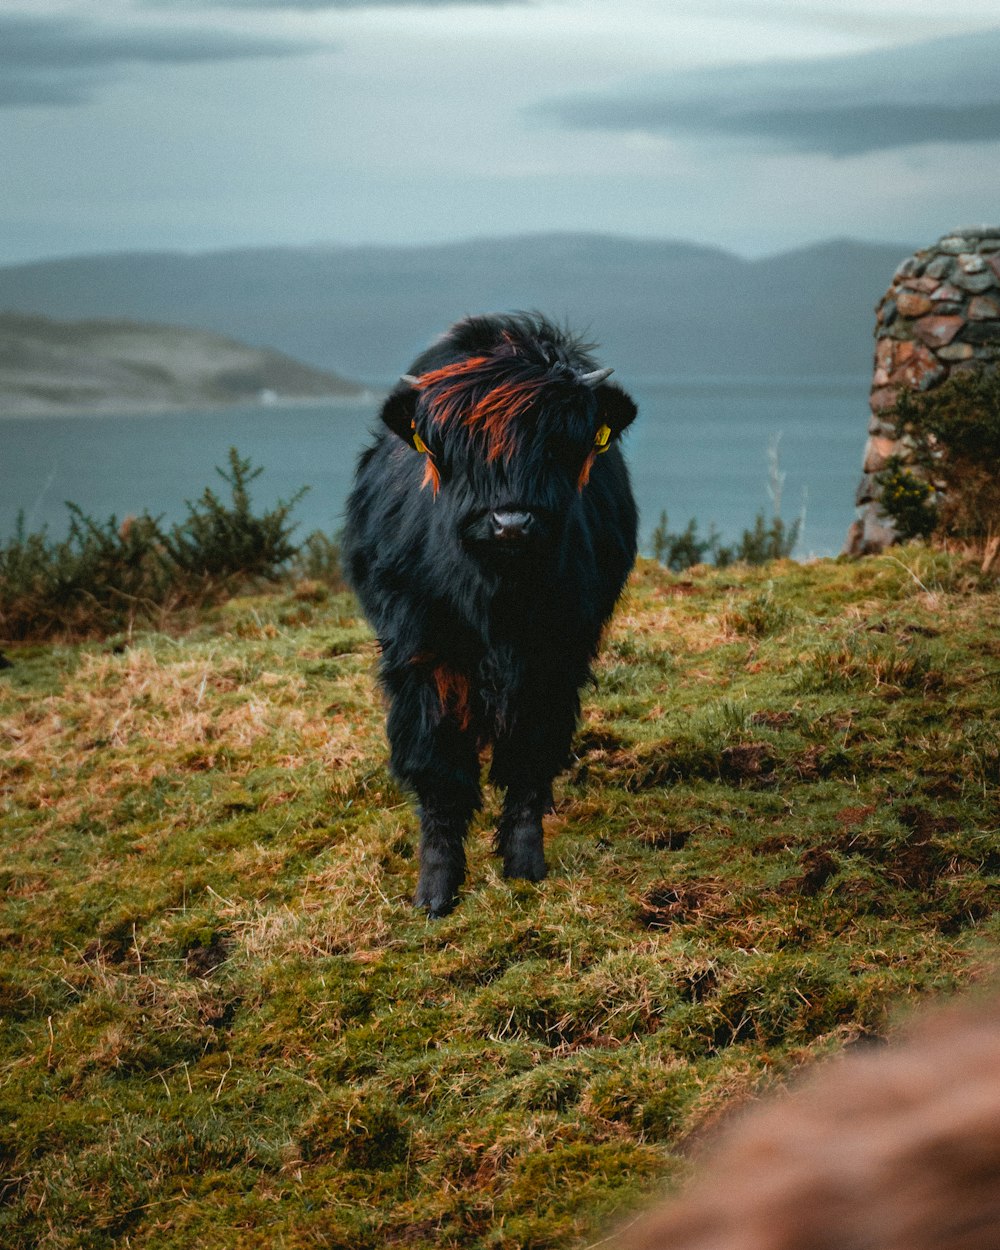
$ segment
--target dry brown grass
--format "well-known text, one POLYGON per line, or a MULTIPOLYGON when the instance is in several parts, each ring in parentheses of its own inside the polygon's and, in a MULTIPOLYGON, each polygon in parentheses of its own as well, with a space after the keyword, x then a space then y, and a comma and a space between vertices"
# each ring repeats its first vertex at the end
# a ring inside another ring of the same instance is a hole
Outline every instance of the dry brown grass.
POLYGON ((1000 942, 996 809, 1000 765, 992 723, 999 668, 997 590, 945 556, 915 550, 864 564, 694 572, 680 579, 643 563, 606 643, 569 770, 546 828, 551 876, 538 887, 503 880, 491 847, 499 800, 492 793, 469 838, 470 883, 456 913, 435 924, 412 912, 416 827, 410 804, 389 779, 373 643, 349 598, 262 597, 228 604, 188 637, 138 636, 119 653, 96 645, 16 651, 0 682, 0 1046, 0 1147, 11 1177, 0 1212, 0 1244, 51 1250, 414 1246, 517 1248, 587 1245, 616 1206, 686 1168, 687 1153, 707 1125, 807 1061, 884 1028, 894 1003, 978 978, 1000 942))

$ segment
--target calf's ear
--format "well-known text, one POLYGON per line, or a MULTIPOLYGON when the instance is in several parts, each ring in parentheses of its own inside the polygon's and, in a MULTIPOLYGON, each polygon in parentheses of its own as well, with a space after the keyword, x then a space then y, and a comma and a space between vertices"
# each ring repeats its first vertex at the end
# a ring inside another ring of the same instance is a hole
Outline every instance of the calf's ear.
POLYGON ((621 387, 613 383, 601 383, 595 390, 598 403, 598 417, 601 423, 610 426, 613 435, 617 435, 630 425, 637 415, 637 408, 633 400, 621 387))
POLYGON ((410 446, 414 448, 414 419, 418 397, 418 391, 410 386, 404 384, 399 386, 389 395, 382 408, 380 417, 388 428, 410 446))

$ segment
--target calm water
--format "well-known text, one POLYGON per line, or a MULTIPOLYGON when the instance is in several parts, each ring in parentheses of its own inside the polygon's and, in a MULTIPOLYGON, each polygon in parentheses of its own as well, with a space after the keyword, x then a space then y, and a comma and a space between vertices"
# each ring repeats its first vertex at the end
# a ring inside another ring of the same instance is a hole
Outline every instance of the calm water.
MULTIPOLYGON (((263 508, 309 484, 310 491, 294 510, 302 535, 312 529, 338 530, 356 456, 378 414, 372 404, 255 408, 151 415, 0 419, 0 536, 8 537, 22 508, 30 531, 46 525, 53 536, 66 531, 65 499, 73 500, 97 520, 147 511, 173 521, 185 516, 184 500, 197 498, 207 484, 227 489, 212 467, 226 464, 230 445, 266 470, 254 485, 254 503, 263 508)), ((788 522, 806 508, 797 556, 838 553, 851 520, 867 421, 867 378, 648 380, 631 384, 641 415, 624 441, 641 511, 641 533, 645 542, 664 508, 675 531, 695 515, 703 533, 713 521, 726 540, 736 538, 762 507, 770 514, 768 447, 778 437, 780 468, 785 474, 781 513, 788 522)))

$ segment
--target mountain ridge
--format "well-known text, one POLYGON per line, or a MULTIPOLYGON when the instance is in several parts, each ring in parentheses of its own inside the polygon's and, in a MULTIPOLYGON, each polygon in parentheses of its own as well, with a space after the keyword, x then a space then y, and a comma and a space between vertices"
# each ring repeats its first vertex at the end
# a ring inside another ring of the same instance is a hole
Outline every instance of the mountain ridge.
POLYGON ((873 308, 909 247, 835 239, 753 260, 701 244, 593 233, 555 232, 417 246, 315 245, 305 248, 242 248, 199 253, 129 252, 25 263, 0 268, 0 308, 67 318, 116 317, 181 324, 278 349, 315 367, 385 384, 442 329, 465 314, 501 309, 539 308, 599 339, 603 358, 627 374, 799 375, 865 372, 871 367, 873 308))

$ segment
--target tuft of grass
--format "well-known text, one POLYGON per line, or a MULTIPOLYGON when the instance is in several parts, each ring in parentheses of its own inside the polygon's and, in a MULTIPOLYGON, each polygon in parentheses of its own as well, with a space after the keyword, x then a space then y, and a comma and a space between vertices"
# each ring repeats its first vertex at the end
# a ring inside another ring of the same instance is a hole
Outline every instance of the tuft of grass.
POLYGON ((412 911, 417 820, 388 773, 373 639, 352 598, 320 580, 212 605, 183 636, 141 631, 104 641, 13 645, 0 679, 0 1157, 3 1161, 0 1243, 14 1250, 348 1247, 580 1248, 599 1240, 617 1212, 685 1176, 690 1146, 736 1105, 787 1079, 805 1062, 890 1031, 901 1008, 990 976, 1000 940, 999 757, 995 727, 1000 591, 971 561, 917 546, 863 561, 670 571, 641 561, 608 637, 547 834, 550 877, 537 887, 503 880, 491 848, 500 800, 491 794, 469 837, 470 880, 460 908, 438 923, 412 911))
POLYGON ((785 603, 775 599, 773 585, 769 583, 761 590, 748 596, 737 597, 725 607, 722 618, 722 625, 734 634, 760 638, 784 632, 795 620, 795 610, 785 603))

